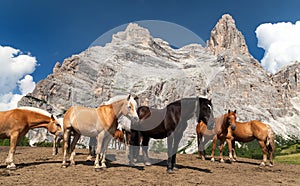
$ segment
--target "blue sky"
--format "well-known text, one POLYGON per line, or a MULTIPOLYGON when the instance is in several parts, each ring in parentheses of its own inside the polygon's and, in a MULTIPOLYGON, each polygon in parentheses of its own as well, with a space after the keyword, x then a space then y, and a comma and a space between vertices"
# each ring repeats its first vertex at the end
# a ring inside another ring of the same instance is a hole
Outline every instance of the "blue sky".
MULTIPOLYGON (((290 22, 293 24, 300 19, 300 1, 296 0, 270 0, 266 1, 260 0, 243 1, 239 0, 141 0, 112 0, 108 1, 90 0, 76 0, 72 1, 56 0, 0 0, 0 46, 8 46, 34 58, 29 59, 31 65, 35 63, 35 69, 26 72, 33 77, 33 81, 37 82, 51 73, 55 63, 80 52, 88 48, 93 41, 106 32, 114 28, 126 23, 143 20, 160 20, 175 23, 189 29, 200 37, 205 41, 209 39, 210 32, 223 14, 228 13, 235 19, 237 27, 244 35, 251 54, 260 61, 264 57, 265 51, 257 46, 258 42, 255 31, 260 24, 267 23, 290 22)), ((20 76, 19 81, 25 78, 20 76)))

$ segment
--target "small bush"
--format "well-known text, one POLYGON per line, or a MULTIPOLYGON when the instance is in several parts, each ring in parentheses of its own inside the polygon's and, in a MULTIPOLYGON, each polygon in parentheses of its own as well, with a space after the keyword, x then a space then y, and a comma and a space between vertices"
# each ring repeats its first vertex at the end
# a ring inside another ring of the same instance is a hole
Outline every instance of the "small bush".
MULTIPOLYGON (((19 146, 29 146, 29 139, 26 137, 24 137, 18 145, 19 146)), ((0 139, 0 146, 10 146, 10 139, 0 139)))

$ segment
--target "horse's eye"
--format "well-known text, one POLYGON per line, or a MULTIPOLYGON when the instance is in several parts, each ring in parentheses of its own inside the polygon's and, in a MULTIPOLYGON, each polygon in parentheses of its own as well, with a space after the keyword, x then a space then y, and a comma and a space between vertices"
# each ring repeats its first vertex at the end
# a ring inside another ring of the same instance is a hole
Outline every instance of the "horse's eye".
POLYGON ((131 106, 127 106, 129 107, 127 108, 131 110, 132 107, 131 106))

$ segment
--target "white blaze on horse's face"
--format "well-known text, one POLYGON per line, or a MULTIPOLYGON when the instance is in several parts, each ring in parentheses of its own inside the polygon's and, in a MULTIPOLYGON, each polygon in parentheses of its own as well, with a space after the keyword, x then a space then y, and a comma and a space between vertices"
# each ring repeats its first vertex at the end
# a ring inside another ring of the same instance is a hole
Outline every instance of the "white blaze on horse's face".
POLYGON ((137 111, 137 104, 135 100, 132 96, 129 95, 127 99, 128 100, 127 107, 127 116, 131 119, 135 120, 139 120, 139 119, 138 115, 136 111, 137 111))
POLYGON ((211 112, 212 112, 212 108, 210 104, 208 104, 208 106, 211 112))

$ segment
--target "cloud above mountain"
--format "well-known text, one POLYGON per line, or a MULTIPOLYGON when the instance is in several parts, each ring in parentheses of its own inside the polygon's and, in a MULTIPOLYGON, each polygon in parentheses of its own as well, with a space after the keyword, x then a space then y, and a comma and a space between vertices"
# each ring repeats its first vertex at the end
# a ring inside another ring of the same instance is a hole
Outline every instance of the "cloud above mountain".
POLYGON ((17 102, 21 99, 21 97, 34 90, 35 82, 33 81, 33 77, 29 75, 34 71, 37 65, 37 61, 35 57, 31 56, 31 54, 24 54, 19 50, 9 46, 0 46, 0 110, 5 110, 13 108, 17 106, 17 102))
POLYGON ((263 67, 271 73, 275 73, 283 66, 295 61, 300 61, 300 21, 298 21, 294 24, 290 22, 282 22, 273 24, 269 23, 262 24, 258 26, 255 32, 258 40, 258 47, 264 48, 265 52, 264 56, 261 62, 263 67))

